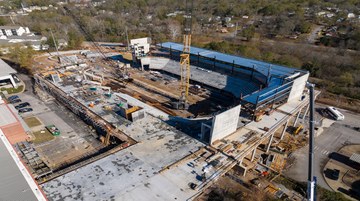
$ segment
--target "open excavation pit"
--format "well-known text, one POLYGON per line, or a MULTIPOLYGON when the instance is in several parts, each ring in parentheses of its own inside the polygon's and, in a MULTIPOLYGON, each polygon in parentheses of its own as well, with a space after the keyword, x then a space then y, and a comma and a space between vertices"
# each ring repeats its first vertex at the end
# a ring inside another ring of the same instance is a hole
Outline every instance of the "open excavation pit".
POLYGON ((178 110, 173 108, 171 103, 179 99, 180 95, 179 88, 179 77, 176 75, 168 73, 164 71, 140 71, 137 69, 132 69, 127 72, 129 72, 133 80, 126 84, 126 88, 123 84, 113 81, 105 85, 111 87, 112 91, 124 93, 129 95, 141 101, 159 109, 171 116, 177 116, 186 118, 191 117, 210 117, 212 114, 229 107, 235 104, 235 99, 230 93, 222 92, 219 90, 198 82, 192 83, 189 90, 188 102, 190 106, 188 110, 178 110))

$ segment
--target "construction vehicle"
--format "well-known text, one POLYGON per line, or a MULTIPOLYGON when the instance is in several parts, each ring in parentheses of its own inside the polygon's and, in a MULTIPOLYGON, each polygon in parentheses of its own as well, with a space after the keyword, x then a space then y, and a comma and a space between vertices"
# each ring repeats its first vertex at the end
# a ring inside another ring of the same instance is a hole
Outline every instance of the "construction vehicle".
POLYGON ((58 128, 54 125, 49 125, 45 127, 53 136, 59 136, 60 134, 60 132, 58 128))
POLYGON ((181 55, 180 56, 180 75, 181 79, 180 88, 180 95, 179 102, 174 103, 173 105, 175 109, 188 109, 188 97, 190 81, 190 52, 191 40, 192 18, 192 14, 193 0, 186 0, 185 5, 186 6, 185 11, 184 17, 185 19, 184 25, 183 46, 183 51, 181 55))
POLYGON ((295 128, 297 129, 295 129, 293 134, 295 135, 299 134, 302 129, 303 129, 303 125, 301 124, 297 127, 295 128))

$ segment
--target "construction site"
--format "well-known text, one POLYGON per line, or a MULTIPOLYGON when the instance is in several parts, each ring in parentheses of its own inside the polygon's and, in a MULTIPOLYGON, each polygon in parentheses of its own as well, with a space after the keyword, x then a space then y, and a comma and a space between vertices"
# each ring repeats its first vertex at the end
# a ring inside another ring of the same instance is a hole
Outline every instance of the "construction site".
MULTIPOLYGON (((308 76, 308 72, 198 48, 191 48, 189 53, 189 81, 182 92, 182 82, 185 78, 181 75, 181 54, 184 45, 173 43, 164 43, 152 45, 150 38, 133 39, 130 51, 118 53, 99 45, 100 53, 94 49, 48 54, 37 58, 38 62, 44 65, 35 76, 35 90, 42 101, 53 99, 72 112, 95 132, 94 136, 100 144, 67 161, 63 161, 58 156, 58 164, 45 174, 37 177, 47 195, 54 200, 69 197, 73 198, 130 199, 140 199, 145 193, 168 200, 170 195, 182 200, 195 198, 221 176, 234 167, 241 168, 244 176, 249 169, 255 169, 260 172, 266 172, 270 169, 280 171, 285 166, 286 152, 295 148, 287 146, 296 143, 287 133, 299 133, 304 128, 297 122, 305 117, 308 111, 308 96, 305 86, 308 76), (75 190, 69 191, 69 186, 76 186, 75 190), (97 192, 91 192, 95 184, 97 192), (259 166, 258 161, 263 161, 259 166)), ((297 143, 299 147, 306 145, 306 137, 297 143)))
MULTIPOLYGON (((171 199, 192 200, 200 195, 219 178, 235 167, 245 176, 248 170, 255 169, 261 173, 273 170, 280 172, 284 166, 287 154, 296 148, 289 145, 305 146, 306 140, 306 133, 300 139, 294 136, 307 130, 298 122, 306 118, 309 108, 309 94, 305 87, 310 73, 301 70, 199 48, 191 47, 191 30, 186 21, 183 44, 169 42, 153 44, 150 38, 131 39, 126 47, 118 45, 121 52, 94 41, 84 50, 47 53, 35 58, 34 91, 43 102, 54 102, 59 105, 52 108, 55 113, 72 113, 72 122, 83 121, 74 126, 84 127, 87 134, 80 134, 76 130, 65 132, 60 129, 55 139, 35 148, 30 143, 21 143, 17 145, 24 158, 37 161, 33 175, 50 200, 94 199, 101 200, 167 200, 171 199)), ((43 122, 48 118, 43 115, 43 122)), ((76 20, 80 27, 82 23, 76 20)))

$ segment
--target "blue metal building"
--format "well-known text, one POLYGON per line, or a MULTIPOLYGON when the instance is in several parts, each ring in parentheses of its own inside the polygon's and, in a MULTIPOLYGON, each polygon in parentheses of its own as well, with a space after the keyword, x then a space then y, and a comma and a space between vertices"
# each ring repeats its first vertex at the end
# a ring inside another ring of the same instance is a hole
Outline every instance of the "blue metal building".
MULTIPOLYGON (((191 47, 190 52, 190 60, 192 65, 227 74, 233 76, 241 78, 247 83, 256 83, 261 85, 260 89, 245 90, 247 92, 242 93, 240 98, 242 106, 256 113, 256 111, 272 106, 287 99, 293 85, 293 80, 296 76, 305 74, 309 72, 298 69, 278 65, 256 60, 241 57, 195 47, 191 47)), ((183 45, 181 44, 170 42, 165 42, 157 45, 162 52, 167 52, 168 57, 174 60, 180 60, 180 55, 183 49, 183 45)))

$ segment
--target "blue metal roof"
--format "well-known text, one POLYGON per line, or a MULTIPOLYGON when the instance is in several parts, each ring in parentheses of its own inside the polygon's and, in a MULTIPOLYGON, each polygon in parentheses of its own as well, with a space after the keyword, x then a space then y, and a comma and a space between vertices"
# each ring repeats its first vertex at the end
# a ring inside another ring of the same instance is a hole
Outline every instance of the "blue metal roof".
MULTIPOLYGON (((267 76, 269 72, 269 66, 270 68, 270 72, 272 76, 288 76, 300 71, 302 70, 282 66, 261 61, 245 58, 238 56, 231 55, 213 51, 195 47, 190 47, 190 53, 192 54, 210 58, 212 59, 214 58, 219 61, 223 62, 227 62, 232 64, 234 61, 234 64, 249 68, 253 68, 264 75, 267 76)), ((159 43, 158 46, 179 51, 183 51, 183 45, 181 44, 171 42, 159 43)))
POLYGON ((244 97, 243 100, 250 103, 255 104, 263 102, 272 98, 280 92, 283 92, 291 88, 292 84, 292 82, 284 84, 282 84, 282 82, 280 79, 276 78, 271 80, 269 87, 263 89, 255 92, 244 97))

